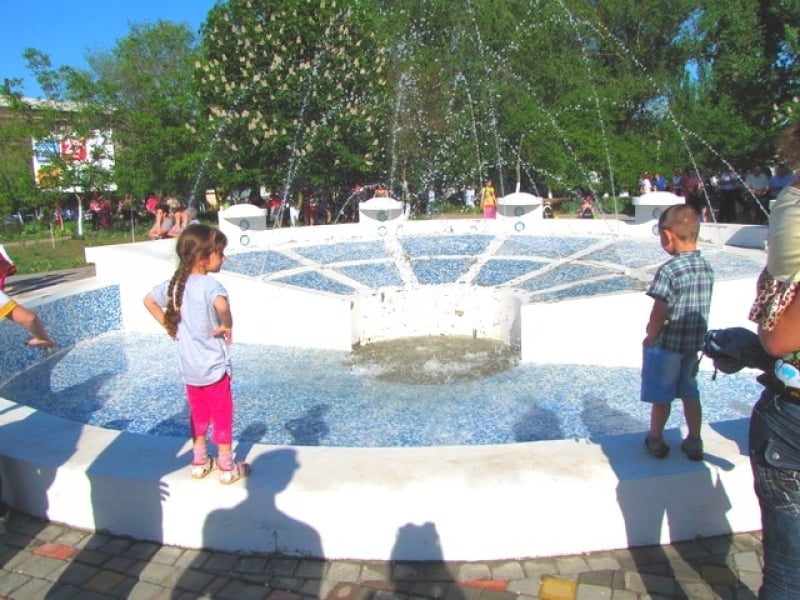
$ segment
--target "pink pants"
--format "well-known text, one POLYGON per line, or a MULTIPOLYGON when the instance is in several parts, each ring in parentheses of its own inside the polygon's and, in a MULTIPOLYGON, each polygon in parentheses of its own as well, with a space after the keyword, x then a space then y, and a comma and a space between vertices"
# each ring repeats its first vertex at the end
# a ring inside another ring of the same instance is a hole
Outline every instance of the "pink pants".
POLYGON ((207 434, 209 426, 213 427, 212 440, 215 444, 230 444, 232 440, 233 406, 230 375, 226 374, 217 382, 206 386, 197 386, 185 385, 189 407, 193 439, 199 437, 203 437, 207 434))

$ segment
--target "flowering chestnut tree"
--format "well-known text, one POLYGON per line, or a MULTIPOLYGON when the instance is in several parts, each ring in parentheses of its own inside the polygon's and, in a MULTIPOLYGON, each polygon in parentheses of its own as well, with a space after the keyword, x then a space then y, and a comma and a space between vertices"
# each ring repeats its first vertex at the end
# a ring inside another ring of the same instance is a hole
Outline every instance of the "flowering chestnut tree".
POLYGON ((378 169, 383 135, 380 116, 385 109, 385 53, 370 12, 361 0, 231 0, 212 9, 203 30, 202 57, 197 66, 198 93, 205 106, 212 140, 210 150, 211 177, 230 186, 260 183, 292 193, 301 186, 359 179, 378 169))

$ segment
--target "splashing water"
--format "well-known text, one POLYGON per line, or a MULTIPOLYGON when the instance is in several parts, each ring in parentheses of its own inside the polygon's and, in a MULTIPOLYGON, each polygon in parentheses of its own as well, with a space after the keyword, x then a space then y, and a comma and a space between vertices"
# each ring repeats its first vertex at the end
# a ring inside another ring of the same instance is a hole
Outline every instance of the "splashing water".
POLYGON ((374 343, 354 348, 347 365, 351 372, 370 375, 380 381, 410 384, 437 385, 480 379, 510 370, 518 364, 519 356, 517 351, 500 341, 459 336, 425 336, 413 338, 404 338, 374 343))

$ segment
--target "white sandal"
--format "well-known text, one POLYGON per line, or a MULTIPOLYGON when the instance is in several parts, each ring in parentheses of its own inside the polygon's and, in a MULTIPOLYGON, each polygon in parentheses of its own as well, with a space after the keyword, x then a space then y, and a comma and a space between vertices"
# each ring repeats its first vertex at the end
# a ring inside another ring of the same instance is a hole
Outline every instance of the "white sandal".
POLYGON ((246 477, 250 472, 250 467, 248 463, 244 462, 234 462, 232 470, 222 470, 220 476, 220 483, 224 485, 229 485, 238 481, 246 477))
POLYGON ((205 462, 199 465, 192 464, 191 469, 191 474, 192 478, 197 479, 201 479, 207 476, 216 467, 216 463, 211 456, 207 456, 205 462))

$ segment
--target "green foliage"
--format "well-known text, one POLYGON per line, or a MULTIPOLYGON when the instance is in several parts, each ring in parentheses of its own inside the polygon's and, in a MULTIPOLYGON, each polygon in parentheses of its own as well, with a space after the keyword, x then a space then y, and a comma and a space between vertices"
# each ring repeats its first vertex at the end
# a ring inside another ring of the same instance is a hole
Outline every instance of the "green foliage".
POLYGON ((36 206, 37 196, 31 164, 31 137, 41 130, 32 111, 16 96, 8 93, 4 98, 9 105, 9 116, 3 119, 0 128, 0 215, 8 215, 23 207, 36 206))
POLYGON ((193 193, 205 146, 206 132, 199 119, 199 105, 192 85, 197 54, 195 37, 185 25, 159 21, 152 24, 131 26, 131 35, 120 40, 111 52, 90 55, 89 63, 95 74, 94 99, 102 106, 112 106, 115 133, 118 137, 117 178, 119 188, 141 198, 152 192, 175 195, 185 199, 193 193))
MULTIPOLYGON (((265 186, 294 195, 307 187, 328 189, 384 182, 396 196, 434 187, 437 193, 491 176, 500 194, 511 192, 518 178, 523 190, 561 195, 581 186, 616 197, 623 189, 635 193, 641 172, 734 167, 743 174, 749 166, 774 160, 776 133, 797 118, 800 0, 712 0, 699 6, 690 0, 608 0, 588 3, 583 0, 407 0, 403 2, 355 0, 226 0, 211 9, 197 45, 186 27, 164 22, 137 26, 110 51, 90 54, 87 73, 68 67, 53 68, 46 56, 32 49, 25 53, 34 74, 51 97, 81 102, 69 118, 74 131, 113 127, 117 141, 116 183, 140 198, 152 191, 187 196, 215 186, 220 197, 230 190, 265 186)), ((0 212, 24 203, 41 203, 22 167, 0 151, 0 212)), ((64 113, 54 110, 23 118, 18 131, 0 129, 0 141, 52 130, 64 122, 64 113)))
POLYGON ((273 188, 283 185, 291 188, 294 180, 315 184, 335 177, 364 178, 375 166, 376 156, 382 142, 378 105, 384 85, 382 48, 378 43, 365 2, 357 1, 308 3, 291 0, 231 0, 212 9, 205 26, 202 46, 204 59, 197 72, 197 90, 208 112, 208 126, 214 133, 214 176, 228 188, 261 182, 273 188))
MULTIPOLYGON (((69 132, 82 136, 95 129, 112 129, 115 135, 117 167, 113 175, 118 188, 141 197, 152 191, 187 197, 192 191, 201 160, 201 148, 205 146, 203 132, 192 126, 199 115, 197 99, 193 92, 192 81, 196 57, 194 36, 184 25, 161 21, 147 25, 132 24, 130 36, 121 39, 113 49, 87 54, 90 71, 82 71, 67 67, 53 68, 47 56, 32 49, 25 52, 29 67, 50 99, 72 102, 38 109, 42 135, 49 135, 68 126, 69 132)), ((57 165, 67 179, 60 182, 67 187, 77 184, 88 190, 105 188, 109 182, 99 180, 100 173, 70 173, 70 164, 57 165)))

